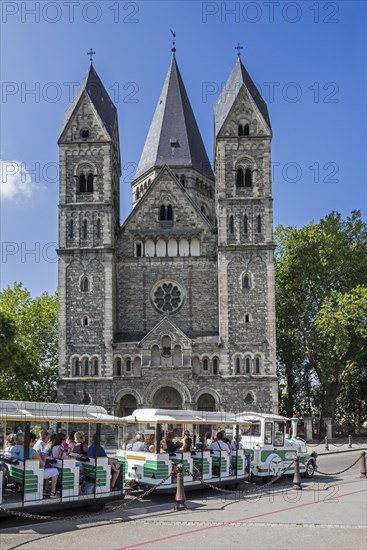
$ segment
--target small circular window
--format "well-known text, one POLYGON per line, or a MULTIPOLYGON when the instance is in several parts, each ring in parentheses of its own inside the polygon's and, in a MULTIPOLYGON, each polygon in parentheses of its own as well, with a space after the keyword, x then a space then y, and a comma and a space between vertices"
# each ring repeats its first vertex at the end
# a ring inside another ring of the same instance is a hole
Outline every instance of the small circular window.
POLYGON ((88 138, 90 135, 90 131, 88 129, 85 129, 81 130, 80 134, 82 138, 88 138))
POLYGON ((171 281, 166 281, 157 284, 153 289, 151 294, 151 298, 154 305, 157 310, 163 313, 172 313, 178 310, 182 305, 184 297, 183 292, 181 288, 178 284, 171 281))

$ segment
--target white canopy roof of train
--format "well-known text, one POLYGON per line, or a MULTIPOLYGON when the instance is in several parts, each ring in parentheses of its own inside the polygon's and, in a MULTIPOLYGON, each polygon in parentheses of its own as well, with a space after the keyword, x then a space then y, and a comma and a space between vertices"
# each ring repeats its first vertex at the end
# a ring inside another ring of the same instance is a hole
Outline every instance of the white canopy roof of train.
POLYGON ((234 413, 221 411, 201 411, 187 410, 165 409, 136 409, 132 414, 121 418, 121 421, 128 423, 147 423, 156 424, 160 423, 183 424, 225 424, 234 425, 239 423, 244 424, 251 424, 247 420, 239 421, 236 417, 234 413))
POLYGON ((253 422, 258 421, 262 419, 272 421, 285 422, 290 420, 289 418, 279 415, 271 413, 262 413, 251 411, 245 411, 240 413, 236 414, 237 421, 246 421, 253 422))
POLYGON ((0 400, 0 421, 34 422, 42 421, 53 422, 95 423, 118 424, 122 419, 108 414, 105 408, 99 406, 55 403, 36 402, 16 401, 0 400))

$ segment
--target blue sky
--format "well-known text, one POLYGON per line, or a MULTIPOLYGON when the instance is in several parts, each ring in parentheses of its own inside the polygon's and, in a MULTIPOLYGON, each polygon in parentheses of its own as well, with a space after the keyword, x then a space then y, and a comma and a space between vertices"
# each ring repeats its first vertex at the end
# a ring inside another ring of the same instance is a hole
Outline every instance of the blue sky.
POLYGON ((366 213, 366 133, 365 129, 366 65, 366 2, 284 2, 280 1, 211 2, 145 2, 106 0, 102 2, 74 1, 11 2, 3 0, 1 4, 1 161, 1 288, 20 280, 34 295, 57 289, 57 269, 56 253, 58 214, 58 155, 57 140, 62 119, 76 85, 83 78, 89 63, 86 53, 91 46, 96 52, 93 64, 118 109, 123 173, 121 180, 121 216, 122 222, 131 210, 130 182, 133 170, 138 161, 171 57, 171 29, 176 30, 177 60, 209 157, 213 159, 213 106, 236 61, 235 45, 239 41, 243 46, 242 59, 268 105, 273 131, 272 153, 273 171, 274 224, 301 226, 334 210, 346 215, 356 208, 366 213))

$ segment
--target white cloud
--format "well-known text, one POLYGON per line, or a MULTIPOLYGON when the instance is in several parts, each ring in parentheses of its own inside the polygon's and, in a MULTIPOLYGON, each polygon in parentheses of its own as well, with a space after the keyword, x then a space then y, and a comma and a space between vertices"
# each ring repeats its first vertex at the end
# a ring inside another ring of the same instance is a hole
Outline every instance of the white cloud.
POLYGON ((27 170, 24 162, 16 160, 8 161, 4 160, 0 160, 0 196, 1 200, 8 200, 8 201, 23 197, 29 198, 36 187, 32 182, 32 178, 27 170))

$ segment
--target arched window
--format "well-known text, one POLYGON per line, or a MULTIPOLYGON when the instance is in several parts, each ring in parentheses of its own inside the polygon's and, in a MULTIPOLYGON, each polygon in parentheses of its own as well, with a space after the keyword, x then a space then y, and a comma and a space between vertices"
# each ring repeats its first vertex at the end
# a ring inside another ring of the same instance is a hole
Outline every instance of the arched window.
POLYGON ((88 359, 85 359, 84 362, 84 376, 89 376, 89 363, 88 359))
POLYGON ((254 403, 254 399, 252 395, 249 393, 248 393, 245 398, 244 401, 245 405, 250 405, 254 403))
POLYGON ((99 374, 99 363, 97 358, 95 358, 93 362, 93 374, 94 376, 98 376, 99 374))
POLYGON ((89 173, 87 179, 87 192, 93 192, 94 184, 94 177, 92 173, 89 173))
POLYGON ((70 220, 69 227, 69 235, 70 239, 73 239, 74 235, 74 221, 72 220, 70 220))
POLYGON ((135 245, 136 257, 142 257, 142 243, 140 242, 136 242, 135 245))
POLYGON ((257 218, 257 232, 260 233, 262 232, 262 222, 261 215, 258 215, 257 218))
POLYGON ((243 276, 242 283, 242 288, 245 289, 250 289, 250 279, 248 275, 247 274, 243 276))
POLYGON ((74 376, 80 377, 80 366, 79 359, 74 359, 74 376))
POLYGON ((250 321, 250 316, 251 315, 247 314, 245 316, 245 323, 249 323, 250 321))
POLYGON ((121 376, 122 374, 122 363, 120 358, 117 358, 116 361, 116 376, 121 376))
POLYGON ((138 200, 139 198, 139 189, 137 189, 135 193, 135 200, 138 200))
POLYGON ((248 218, 246 214, 244 215, 243 224, 243 229, 245 234, 249 233, 248 232, 248 218))
POLYGON ((205 216, 206 214, 205 207, 203 204, 201 207, 201 211, 205 216))
POLYGON ((165 205, 161 205, 160 207, 159 220, 161 221, 165 221, 167 219, 166 216, 166 209, 165 205))
POLYGON ((243 128, 242 124, 241 124, 239 125, 238 126, 238 136, 242 136, 244 135, 243 128))
POLYGON ((252 187, 252 172, 250 168, 247 168, 245 171, 245 187, 252 187))
POLYGON ((234 234, 234 219, 232 215, 230 216, 229 225, 230 233, 233 234, 234 234))
POLYGON ((240 374, 240 359, 238 356, 236 359, 235 366, 235 370, 236 374, 240 374))
POLYGON ((89 290, 89 280, 87 276, 83 276, 81 280, 81 291, 86 292, 90 291, 89 290))
POLYGON ((101 236, 101 220, 99 219, 97 219, 97 238, 99 239, 101 236))
POLYGON ((243 170, 240 168, 236 170, 236 183, 237 187, 243 187, 244 185, 244 177, 243 170))
POLYGON ((84 316, 83 321, 83 326, 88 326, 89 324, 89 320, 87 316, 84 316))
POLYGON ((185 175, 181 175, 180 181, 183 187, 184 186, 185 188, 185 175))
POLYGON ((245 124, 243 131, 243 135, 245 136, 249 136, 250 132, 249 124, 245 124))
POLYGON ((81 173, 79 177, 79 192, 81 193, 85 193, 86 191, 86 178, 84 173, 81 173))
POLYGON ((173 219, 173 209, 172 205, 168 205, 167 208, 167 220, 168 220, 172 221, 173 219))
POLYGON ((125 362, 126 373, 127 372, 131 372, 131 359, 129 358, 127 358, 125 362))
POLYGON ((245 362, 245 366, 246 374, 249 374, 250 372, 250 358, 247 357, 245 362))
POLYGON ((213 373, 214 375, 218 375, 218 358, 214 358, 213 361, 213 373))
POLYGON ((87 233, 88 223, 86 219, 84 219, 83 224, 83 239, 87 239, 87 233))
POLYGON ((203 361, 203 371, 208 371, 209 366, 209 362, 208 358, 204 358, 203 361))
POLYGON ((255 362, 255 373, 258 374, 260 373, 260 358, 258 357, 256 357, 255 362))

